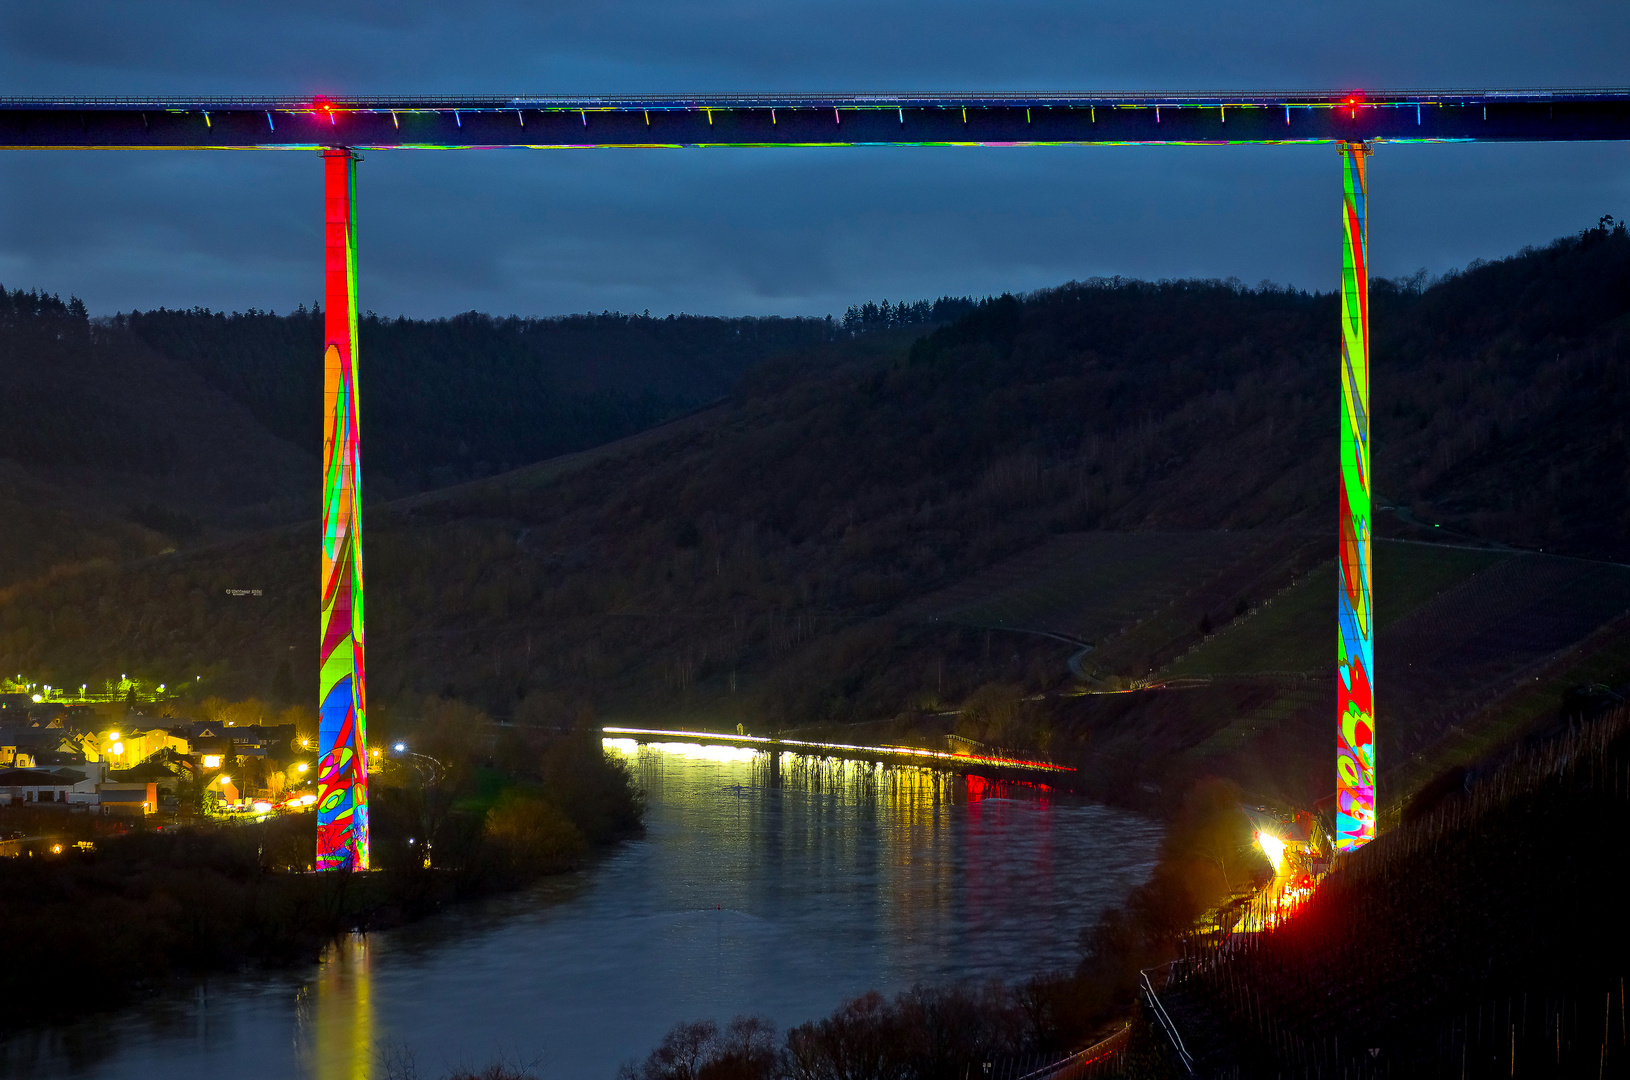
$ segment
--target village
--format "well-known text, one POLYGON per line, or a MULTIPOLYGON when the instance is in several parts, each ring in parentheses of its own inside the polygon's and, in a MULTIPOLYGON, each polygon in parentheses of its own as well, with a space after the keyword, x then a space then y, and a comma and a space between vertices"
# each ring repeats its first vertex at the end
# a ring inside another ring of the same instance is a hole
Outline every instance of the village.
POLYGON ((294 723, 240 723, 229 719, 191 719, 164 707, 165 715, 148 715, 144 703, 117 710, 20 693, 0 693, 0 855, 23 856, 37 847, 23 832, 41 833, 36 814, 26 830, 5 822, 5 809, 18 808, 142 820, 158 826, 186 819, 244 816, 251 819, 277 813, 310 811, 316 804, 314 739, 302 736, 294 723), (121 719, 110 720, 109 712, 123 713, 121 719))

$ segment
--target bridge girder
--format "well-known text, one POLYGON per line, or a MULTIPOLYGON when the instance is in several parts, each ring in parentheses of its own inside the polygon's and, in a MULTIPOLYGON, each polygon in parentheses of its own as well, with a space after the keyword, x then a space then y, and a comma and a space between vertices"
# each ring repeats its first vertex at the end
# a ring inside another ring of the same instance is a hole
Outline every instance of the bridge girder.
POLYGON ((303 149, 341 145, 361 149, 918 145, 1080 145, 1434 141, 1593 141, 1630 139, 1630 89, 1294 92, 1078 95, 970 94, 888 94, 586 98, 378 98, 140 100, 136 99, 0 99, 0 147, 303 149))

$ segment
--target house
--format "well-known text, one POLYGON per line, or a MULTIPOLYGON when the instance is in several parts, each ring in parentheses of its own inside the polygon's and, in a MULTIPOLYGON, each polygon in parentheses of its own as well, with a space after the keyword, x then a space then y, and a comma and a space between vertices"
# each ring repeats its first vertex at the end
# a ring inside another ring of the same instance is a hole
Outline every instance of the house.
POLYGON ((30 768, 0 768, 0 800, 13 805, 42 804, 60 804, 66 807, 75 788, 87 781, 85 774, 67 770, 54 771, 30 768))
POLYGON ((155 788, 155 807, 173 810, 178 802, 179 795, 178 790, 183 778, 170 767, 156 760, 149 760, 127 769, 109 771, 103 785, 104 791, 109 783, 146 785, 155 788))
POLYGON ((76 752, 77 748, 71 739, 65 737, 62 731, 26 725, 0 727, 0 767, 21 768, 36 768, 58 763, 53 755, 60 751, 76 752))
POLYGON ((157 783, 125 782, 107 782, 100 785, 98 793, 103 814, 127 814, 140 816, 157 812, 160 803, 157 783))
POLYGON ((27 769, 34 767, 33 754, 25 747, 21 747, 15 742, 0 743, 0 766, 12 768, 27 769))
POLYGON ((78 778, 69 792, 66 801, 72 806, 95 806, 99 803, 98 792, 100 784, 106 780, 106 763, 86 763, 73 768, 57 768, 53 770, 57 775, 72 778, 78 778))
POLYGON ((209 758, 242 757, 265 757, 280 760, 286 759, 294 749, 295 729, 293 725, 238 725, 201 722, 191 726, 190 737, 193 754, 200 755, 206 768, 220 767, 220 760, 211 765, 209 758))
POLYGON ((112 768, 126 768, 148 759, 156 753, 167 750, 182 754, 189 753, 189 740, 164 727, 154 726, 144 718, 136 718, 126 725, 88 734, 84 739, 85 752, 88 759, 105 758, 112 768))

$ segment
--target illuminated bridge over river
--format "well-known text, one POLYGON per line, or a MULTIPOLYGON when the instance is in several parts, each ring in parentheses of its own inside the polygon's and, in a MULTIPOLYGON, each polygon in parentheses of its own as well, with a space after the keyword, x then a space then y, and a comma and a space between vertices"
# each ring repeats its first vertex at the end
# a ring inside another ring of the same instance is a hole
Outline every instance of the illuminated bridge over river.
POLYGON ((357 386, 356 249, 353 228, 357 150, 914 146, 989 147, 1132 145, 1329 144, 1339 151, 1342 203, 1339 504, 1337 847, 1348 851, 1373 839, 1375 806, 1367 219, 1367 158, 1381 143, 1630 141, 1630 88, 1460 90, 1148 92, 1110 94, 910 93, 577 97, 225 98, 0 100, 0 148, 263 149, 320 152, 325 172, 325 462, 321 586, 319 869, 368 867, 366 704, 357 386))
POLYGON ((866 745, 806 740, 776 736, 760 736, 699 731, 608 726, 601 729, 607 739, 636 744, 690 743, 705 746, 730 747, 773 754, 785 752, 810 756, 882 762, 889 765, 926 767, 954 771, 978 771, 1001 775, 1009 773, 1034 779, 1037 774, 1069 774, 1077 770, 1059 764, 987 753, 961 753, 895 745, 866 745))

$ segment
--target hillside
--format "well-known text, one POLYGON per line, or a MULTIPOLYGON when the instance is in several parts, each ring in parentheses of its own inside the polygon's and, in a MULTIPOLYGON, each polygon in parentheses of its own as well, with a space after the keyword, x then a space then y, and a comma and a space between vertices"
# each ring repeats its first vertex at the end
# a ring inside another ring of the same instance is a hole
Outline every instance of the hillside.
MULTIPOLYGON (((725 396, 744 372, 776 354, 829 341, 837 332, 829 319, 655 317, 608 313, 547 319, 496 318, 474 313, 436 320, 388 319, 369 313, 359 320, 363 381, 362 434, 370 477, 390 492, 421 490, 496 472, 622 437, 725 396)), ((298 446, 321 445, 321 357, 322 312, 303 308, 293 313, 182 311, 131 312, 115 322, 149 347, 184 364, 249 411, 265 429, 298 446)))
MULTIPOLYGON (((1483 765, 1450 797, 1346 859, 1298 913, 1262 934, 1194 935, 1167 982, 1156 975, 1157 992, 1194 1062, 1193 1072, 1177 1067, 1169 1050, 1166 1065, 1137 1075, 1349 1077, 1620 1076, 1630 1061, 1624 1024, 1627 954, 1620 929, 1624 901, 1602 852, 1616 846, 1629 818, 1630 713, 1621 710, 1483 765)), ((1169 1047, 1164 1034, 1153 1029, 1149 1042, 1169 1047)))
MULTIPOLYGON (((815 343, 749 371, 719 408, 621 446, 369 509, 370 692, 382 715, 412 715, 424 695, 459 695, 501 716, 550 721, 591 714, 775 727, 887 722, 895 736, 924 737, 949 723, 976 739, 1070 756, 1102 787, 1135 797, 1187 773, 1221 769, 1270 796, 1309 802, 1329 790, 1326 649, 1335 617, 1318 615, 1333 535, 1336 298, 1220 282, 1115 280, 1079 282, 1022 298, 1000 297, 925 335, 912 326, 815 343)), ((1384 537, 1480 545, 1486 550, 1411 561, 1418 545, 1380 545, 1377 601, 1396 641, 1410 619, 1430 639, 1433 602, 1457 620, 1452 592, 1484 604, 1476 664, 1461 666, 1459 648, 1433 654, 1432 677, 1467 693, 1585 641, 1602 660, 1592 681, 1630 681, 1617 626, 1618 571, 1566 569, 1630 559, 1625 410, 1630 403, 1630 234, 1608 225, 1441 280, 1374 284, 1376 487, 1393 511, 1377 517, 1384 537), (1562 604, 1559 629, 1507 644, 1526 604, 1562 604), (1499 594, 1513 579, 1531 591, 1510 603, 1499 594)), ((265 693, 280 666, 314 671, 312 549, 305 529, 289 529, 12 590, 0 615, 0 664, 65 683, 129 667, 174 684, 202 672, 220 692, 265 693), (260 598, 227 597, 225 588, 262 588, 260 598)), ((1471 724, 1401 690, 1382 732, 1407 756, 1471 724)), ((1504 733, 1556 716, 1566 684, 1539 681, 1547 696, 1514 710, 1504 733)))
MULTIPOLYGON (((321 313, 137 311, 92 323, 77 300, 0 288, 0 376, 9 391, 0 405, 0 586, 93 559, 125 560, 214 541, 315 515, 318 500, 311 484, 321 433, 321 313)), ((362 318, 364 431, 370 498, 432 489, 617 440, 721 399, 744 372, 775 358, 796 368, 799 353, 843 333, 832 320, 588 315, 551 319, 498 319, 472 314, 441 320, 362 318)), ((966 302, 891 308, 882 324, 958 310, 966 302)), ((853 312, 849 323, 870 330, 880 321, 874 305, 870 322, 853 312)))
POLYGON ((260 529, 306 511, 316 498, 306 488, 318 468, 315 450, 297 448, 265 431, 242 407, 186 366, 153 350, 120 329, 90 322, 78 302, 0 288, 0 378, 7 390, 0 398, 0 522, 0 586, 90 559, 125 560, 227 533, 260 529))

